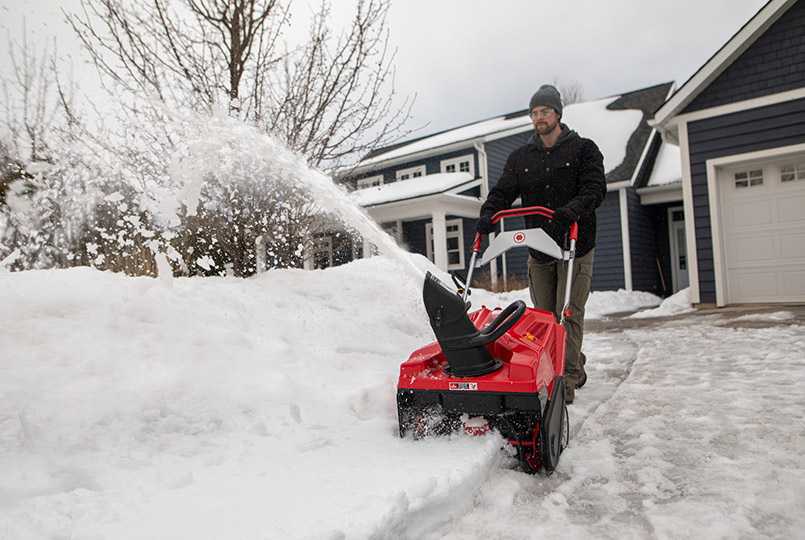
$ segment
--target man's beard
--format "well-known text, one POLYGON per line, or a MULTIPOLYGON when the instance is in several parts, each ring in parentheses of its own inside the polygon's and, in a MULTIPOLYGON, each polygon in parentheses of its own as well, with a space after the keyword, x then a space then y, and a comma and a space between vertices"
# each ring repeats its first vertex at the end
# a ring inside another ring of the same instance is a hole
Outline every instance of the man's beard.
POLYGON ((547 135, 553 132, 557 128, 559 124, 559 119, 553 122, 541 122, 537 123, 536 128, 538 135, 547 135))

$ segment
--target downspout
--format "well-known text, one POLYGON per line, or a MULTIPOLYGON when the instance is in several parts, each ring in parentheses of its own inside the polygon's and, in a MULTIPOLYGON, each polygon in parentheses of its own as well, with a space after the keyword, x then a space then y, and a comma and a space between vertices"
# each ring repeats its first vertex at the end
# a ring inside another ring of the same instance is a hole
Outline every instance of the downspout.
POLYGON ((487 155, 485 151, 483 143, 477 142, 473 144, 478 156, 478 167, 479 175, 482 179, 481 186, 481 198, 485 200, 488 195, 489 189, 488 170, 487 155))
MULTIPOLYGON (((489 180, 487 155, 483 142, 475 142, 473 146, 477 153, 478 157, 478 173, 482 180, 480 187, 482 200, 486 200, 489 192, 489 180)), ((497 259, 490 262, 490 276, 491 284, 494 289, 497 285, 498 271, 497 259)), ((502 258, 504 269, 504 280, 505 278, 505 272, 506 258, 505 253, 502 258)), ((490 242, 494 237, 494 232, 489 238, 490 242)), ((503 223, 501 220, 501 230, 503 230, 503 223)))

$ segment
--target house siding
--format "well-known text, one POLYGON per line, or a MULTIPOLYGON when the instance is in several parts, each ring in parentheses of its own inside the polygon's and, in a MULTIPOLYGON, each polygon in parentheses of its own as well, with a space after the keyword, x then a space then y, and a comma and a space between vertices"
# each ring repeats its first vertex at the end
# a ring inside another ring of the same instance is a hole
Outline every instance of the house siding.
POLYGON ((792 145, 805 143, 805 99, 801 99, 688 123, 688 135, 691 169, 691 180, 693 199, 694 220, 696 225, 696 245, 699 276, 700 301, 704 303, 716 302, 714 267, 710 220, 709 197, 707 184, 706 161, 715 158, 792 145))
POLYGON ((660 276, 660 270, 657 265, 658 255, 656 212, 653 208, 641 205, 640 199, 635 190, 630 188, 627 192, 627 203, 629 210, 630 248, 630 258, 632 269, 632 286, 633 290, 650 292, 658 295, 663 293, 660 276))
POLYGON ((685 108, 684 112, 691 112, 804 87, 805 84, 805 0, 800 0, 786 12, 722 73, 685 108))
POLYGON ((625 287, 623 258, 623 247, 621 233, 619 191, 609 191, 600 207, 596 210, 597 220, 597 226, 596 243, 591 290, 595 291, 608 290, 617 290, 625 287))
POLYGON ((427 252, 426 241, 426 225, 430 220, 418 220, 413 221, 403 222, 403 237, 404 241, 407 245, 408 250, 412 253, 419 253, 425 256, 427 252))
POLYGON ((515 150, 526 144, 532 133, 530 129, 529 131, 500 139, 485 143, 485 149, 487 156, 487 167, 489 186, 490 189, 496 185, 503 172, 506 163, 510 154, 515 150))

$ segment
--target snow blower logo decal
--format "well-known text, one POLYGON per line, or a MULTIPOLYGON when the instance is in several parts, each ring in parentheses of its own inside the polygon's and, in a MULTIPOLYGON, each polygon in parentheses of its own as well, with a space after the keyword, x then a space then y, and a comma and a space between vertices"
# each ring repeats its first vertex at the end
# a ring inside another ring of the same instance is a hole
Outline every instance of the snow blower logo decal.
POLYGON ((449 390, 462 390, 477 391, 478 387, 477 383, 463 382, 449 382, 449 390))
POLYGON ((520 244, 524 242, 526 238, 525 234, 522 232, 517 232, 513 237, 513 241, 518 244, 520 244))

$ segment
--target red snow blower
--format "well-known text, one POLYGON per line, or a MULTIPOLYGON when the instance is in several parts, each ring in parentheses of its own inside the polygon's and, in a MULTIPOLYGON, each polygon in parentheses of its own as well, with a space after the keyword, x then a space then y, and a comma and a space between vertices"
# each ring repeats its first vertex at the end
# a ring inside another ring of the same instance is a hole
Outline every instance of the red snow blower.
MULTIPOLYGON (((471 313, 467 298, 474 268, 487 263, 512 248, 528 247, 564 261, 568 266, 568 276, 572 276, 578 226, 571 226, 569 250, 563 250, 542 228, 500 232, 488 247, 479 262, 482 234, 476 236, 465 286, 455 279, 458 291, 453 291, 430 273, 426 275, 423 291, 424 304, 437 341, 417 350, 401 365, 397 391, 397 401, 400 436, 422 437, 445 434, 462 429, 471 434, 481 434, 491 429, 499 431, 516 450, 523 470, 531 474, 541 471, 551 475, 569 438, 564 375, 566 338, 564 325, 568 312, 572 279, 566 282, 561 320, 557 322, 551 312, 530 308, 520 299, 503 309, 483 307, 471 313)), ((539 215, 550 218, 554 212, 542 206, 502 211, 493 216, 493 224, 506 217, 539 215)))

